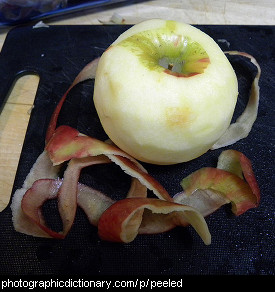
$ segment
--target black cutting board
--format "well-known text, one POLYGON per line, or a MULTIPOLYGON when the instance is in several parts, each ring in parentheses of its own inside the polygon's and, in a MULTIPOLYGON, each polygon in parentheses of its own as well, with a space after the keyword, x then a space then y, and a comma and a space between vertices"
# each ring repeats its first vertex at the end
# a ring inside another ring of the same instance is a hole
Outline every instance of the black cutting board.
MULTIPOLYGON (((183 177, 204 166, 216 166, 217 159, 222 150, 232 148, 241 151, 250 158, 261 190, 261 202, 258 208, 250 210, 238 217, 231 214, 230 206, 225 206, 206 218, 212 237, 212 244, 206 247, 191 227, 177 228, 165 233, 156 235, 140 235, 130 244, 120 244, 101 241, 97 234, 97 228, 90 225, 83 211, 78 209, 75 224, 65 240, 36 238, 19 233, 13 230, 10 206, 0 213, 0 274, 21 275, 25 274, 126 275, 154 275, 225 274, 274 274, 275 247, 274 242, 274 134, 275 94, 274 81, 275 61, 274 26, 220 26, 204 25, 198 27, 215 39, 223 50, 239 50, 253 55, 258 61, 262 69, 262 75, 260 81, 261 93, 258 117, 252 131, 248 137, 227 148, 210 151, 197 159, 183 164, 168 166, 156 166, 144 164, 148 171, 161 182, 171 195, 181 191, 179 183, 183 177)), ((25 140, 14 185, 13 192, 21 186, 32 165, 43 149, 45 134, 51 114, 59 100, 81 69, 90 61, 99 56, 128 26, 51 26, 47 28, 34 29, 30 26, 17 27, 9 32, 0 55, 0 106, 4 103, 6 95, 15 78, 29 72, 35 72, 41 77, 25 140)), ((71 92, 62 109, 59 123, 70 125, 87 134, 103 140, 106 136, 100 124, 92 100, 94 81, 86 81, 76 86, 71 92)), ((87 168, 82 172, 81 181, 97 188, 117 199, 122 198, 130 184, 130 178, 114 165, 87 168)), ((249 61, 231 55, 230 60, 237 74, 239 82, 239 97, 234 117, 238 117, 244 108, 248 98, 250 86, 255 74, 255 67, 249 61)), ((56 210, 56 205, 52 202, 45 205, 45 210, 56 210)))

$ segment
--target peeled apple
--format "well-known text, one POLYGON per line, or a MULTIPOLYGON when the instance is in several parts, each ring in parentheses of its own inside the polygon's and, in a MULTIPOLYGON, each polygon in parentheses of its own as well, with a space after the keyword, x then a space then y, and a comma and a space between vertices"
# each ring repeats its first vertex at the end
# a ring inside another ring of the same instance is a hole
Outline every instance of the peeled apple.
POLYGON ((214 143, 218 140, 230 125, 237 99, 238 91, 238 84, 236 75, 230 63, 216 42, 209 36, 200 30, 190 25, 174 21, 153 19, 135 25, 120 35, 101 56, 96 73, 94 92, 94 103, 103 128, 111 140, 120 148, 135 158, 141 161, 160 165, 180 163, 194 159, 209 150, 214 143))

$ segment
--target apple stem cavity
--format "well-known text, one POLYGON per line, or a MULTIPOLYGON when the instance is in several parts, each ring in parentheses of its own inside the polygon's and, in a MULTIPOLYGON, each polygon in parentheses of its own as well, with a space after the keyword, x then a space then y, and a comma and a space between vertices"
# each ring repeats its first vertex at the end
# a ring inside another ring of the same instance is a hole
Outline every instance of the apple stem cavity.
POLYGON ((160 58, 158 64, 166 70, 168 70, 172 72, 175 72, 180 74, 182 73, 182 69, 184 65, 184 60, 180 61, 181 60, 174 60, 170 58, 166 57, 162 57, 164 58, 160 58))
POLYGON ((132 35, 116 44, 116 46, 123 47, 137 54, 139 59, 143 65, 151 70, 156 70, 177 77, 191 77, 204 72, 210 62, 210 58, 201 44, 191 38, 183 33, 179 34, 174 30, 158 28, 157 29, 142 31, 134 35, 132 35))

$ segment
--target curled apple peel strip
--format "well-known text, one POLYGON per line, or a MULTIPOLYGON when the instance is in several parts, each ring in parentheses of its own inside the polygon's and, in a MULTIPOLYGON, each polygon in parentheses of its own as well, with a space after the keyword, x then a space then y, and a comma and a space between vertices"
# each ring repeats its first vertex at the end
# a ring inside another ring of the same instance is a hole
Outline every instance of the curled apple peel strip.
MULTIPOLYGON (((205 217, 211 214, 217 210, 222 206, 226 204, 230 203, 230 200, 216 191, 212 189, 195 189, 191 194, 191 195, 187 192, 183 191, 176 194, 173 198, 175 202, 181 204, 185 205, 190 206, 200 211, 201 214, 205 217)), ((148 228, 148 226, 145 227, 148 228)))
POLYGON ((176 212, 178 221, 174 225, 186 225, 189 223, 193 226, 204 242, 207 245, 211 243, 211 237, 206 223, 202 215, 195 209, 191 207, 171 202, 150 198, 129 198, 118 201, 108 208, 101 216, 98 224, 99 236, 104 240, 127 243, 133 241, 139 232, 139 229, 142 219, 139 212, 148 209, 154 214, 168 214, 176 212))
MULTIPOLYGON (((55 232, 46 226, 41 211, 41 204, 47 200, 54 199, 58 199, 58 194, 63 181, 62 179, 37 179, 34 183, 31 189, 32 195, 34 197, 40 197, 40 202, 35 199, 33 203, 33 198, 29 197, 23 201, 23 208, 21 208, 22 204, 22 200, 27 191, 23 188, 16 191, 14 195, 11 207, 13 218, 13 224, 16 231, 29 235, 37 237, 54 238, 63 239, 67 235, 63 232, 55 232), (26 215, 25 211, 26 209, 24 205, 29 204, 28 198, 33 207, 28 206, 30 213, 26 215), (45 197, 41 199, 41 193, 45 194, 45 197), (40 213, 39 217, 36 215, 40 213)), ((101 215, 105 210, 115 202, 111 198, 100 192, 83 184, 79 183, 77 185, 77 200, 78 206, 84 210, 91 224, 96 226, 101 215)))
POLYGON ((252 164, 250 160, 242 153, 238 151, 234 150, 224 150, 220 155, 218 159, 218 161, 217 168, 225 170, 237 175, 241 178, 246 180, 246 181, 249 185, 254 196, 255 205, 258 206, 260 201, 260 190, 254 173, 252 168, 252 164))
MULTIPOLYGON (((32 222, 29 218, 23 211, 21 207, 22 199, 25 194, 29 188, 31 188, 34 182, 40 179, 57 179, 60 167, 61 166, 54 166, 49 158, 48 153, 44 150, 39 156, 27 176, 21 189, 17 189, 14 194, 12 200, 11 205, 12 215, 12 219, 15 230, 19 232, 35 236, 42 237, 51 237, 38 226, 32 222)), ((56 188, 58 185, 56 183, 56 188)))
POLYGON ((260 89, 258 84, 260 77, 261 73, 261 69, 258 63, 254 57, 249 54, 244 52, 232 51, 226 51, 225 54, 243 56, 250 59, 250 60, 257 68, 257 73, 252 84, 249 100, 245 109, 241 115, 236 121, 236 122, 231 124, 225 132, 211 148, 212 150, 231 145, 242 139, 247 137, 250 132, 255 121, 257 117, 258 111, 259 99, 260 95, 259 93, 260 89))
POLYGON ((88 157, 84 159, 72 159, 69 163, 62 180, 54 180, 41 179, 35 181, 31 188, 28 189, 22 197, 21 206, 23 213, 34 223, 50 236, 56 238, 64 238, 71 228, 74 221, 77 205, 77 200, 78 182, 81 169, 88 166, 109 162, 104 155, 99 157, 88 157), (56 232, 50 229, 45 223, 41 210, 42 206, 47 200, 58 197, 58 207, 63 226, 62 232, 56 232), (41 187, 41 183, 46 184, 46 186, 41 187))
POLYGON ((235 150, 226 150, 220 155, 217 168, 207 167, 202 168, 192 173, 181 181, 181 186, 185 189, 183 193, 174 198, 178 202, 184 203, 187 200, 182 198, 191 196, 193 192, 199 189, 202 190, 210 190, 222 196, 224 196, 225 202, 231 202, 232 206, 232 212, 237 216, 242 214, 248 210, 256 207, 259 205, 260 197, 260 190, 253 172, 251 163, 245 155, 235 150), (243 173, 245 179, 241 178, 243 173))
POLYGON ((46 137, 46 143, 49 141, 52 136, 53 132, 55 131, 59 114, 62 107, 66 99, 68 94, 73 87, 79 83, 86 80, 90 79, 94 79, 96 74, 96 71, 98 64, 100 58, 98 57, 86 65, 80 72, 76 77, 71 85, 62 97, 55 109, 51 117, 51 119, 47 130, 46 137))

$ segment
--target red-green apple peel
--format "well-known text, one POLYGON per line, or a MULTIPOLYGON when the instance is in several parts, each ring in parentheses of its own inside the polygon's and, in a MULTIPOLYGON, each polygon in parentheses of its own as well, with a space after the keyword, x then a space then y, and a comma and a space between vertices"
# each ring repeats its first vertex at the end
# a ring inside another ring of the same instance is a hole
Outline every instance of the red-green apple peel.
POLYGON ((173 164, 191 160, 201 155, 211 148, 227 129, 230 124, 235 107, 238 93, 238 84, 235 72, 225 55, 213 39, 195 27, 178 22, 154 19, 143 22, 134 26, 122 34, 101 56, 96 73, 94 95, 94 103, 103 127, 110 139, 120 148, 135 158, 145 162, 157 164, 173 164))

